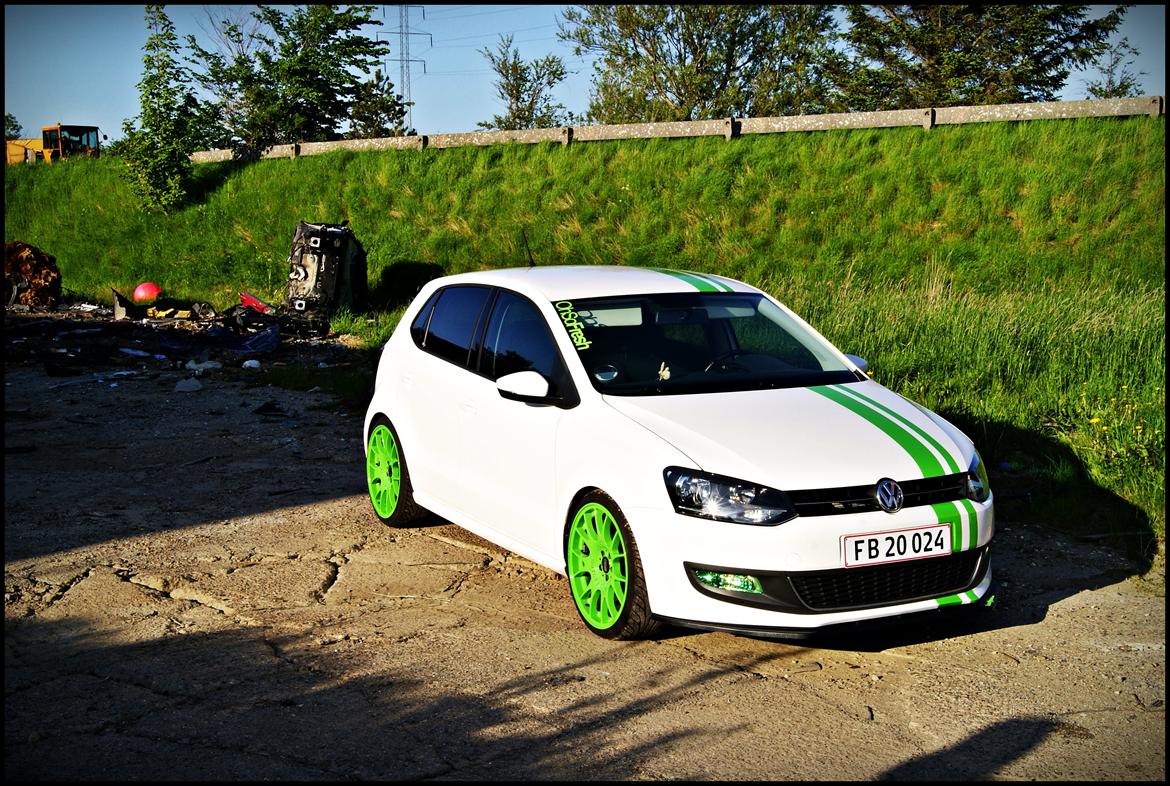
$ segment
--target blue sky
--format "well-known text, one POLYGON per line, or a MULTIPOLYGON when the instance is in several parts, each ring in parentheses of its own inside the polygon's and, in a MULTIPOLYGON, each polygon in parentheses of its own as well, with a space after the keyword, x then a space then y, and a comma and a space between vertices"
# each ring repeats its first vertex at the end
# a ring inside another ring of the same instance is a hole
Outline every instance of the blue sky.
MULTIPOLYGON (((142 70, 142 47, 147 36, 142 5, 5 5, 5 112, 14 114, 27 135, 36 135, 41 126, 57 122, 100 126, 112 140, 121 136, 122 120, 138 115, 137 86, 142 70)), ((511 33, 523 59, 530 60, 550 53, 560 55, 572 73, 554 94, 568 110, 581 114, 587 109, 592 73, 591 62, 577 57, 556 36, 558 14, 567 6, 547 5, 409 5, 409 35, 412 112, 413 125, 422 134, 449 133, 478 130, 476 124, 504 111, 493 89, 494 75, 480 50, 497 46, 500 34, 511 33)), ((1142 94, 1165 95, 1165 6, 1144 5, 1129 10, 1121 32, 1141 53, 1133 70, 1141 72, 1142 94)), ((247 9, 251 6, 167 5, 167 12, 181 35, 195 34, 205 46, 210 45, 208 11, 247 9)), ((391 43, 391 58, 399 58, 399 6, 378 6, 377 16, 386 20, 374 32, 391 43)), ((1085 85, 1098 74, 1073 72, 1061 99, 1085 99, 1085 85)), ((397 86, 400 81, 400 64, 391 59, 384 68, 397 86)), ((1092 6, 1095 17, 1113 6, 1092 6)))

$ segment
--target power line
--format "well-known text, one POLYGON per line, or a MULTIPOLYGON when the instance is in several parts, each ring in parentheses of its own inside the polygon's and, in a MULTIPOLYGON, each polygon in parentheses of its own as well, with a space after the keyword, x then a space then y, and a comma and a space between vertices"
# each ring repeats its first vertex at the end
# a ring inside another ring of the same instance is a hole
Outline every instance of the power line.
POLYGON ((556 27, 556 23, 518 29, 509 31, 502 31, 498 33, 487 33, 464 36, 456 37, 446 38, 447 41, 456 41, 473 39, 478 38, 491 37, 497 35, 507 35, 552 27, 556 27))
MULTIPOLYGON (((455 16, 439 16, 444 21, 473 17, 490 14, 505 13, 520 10, 526 10, 531 8, 531 6, 520 5, 507 8, 493 10, 455 16)), ((432 19, 437 18, 432 13, 432 19)))

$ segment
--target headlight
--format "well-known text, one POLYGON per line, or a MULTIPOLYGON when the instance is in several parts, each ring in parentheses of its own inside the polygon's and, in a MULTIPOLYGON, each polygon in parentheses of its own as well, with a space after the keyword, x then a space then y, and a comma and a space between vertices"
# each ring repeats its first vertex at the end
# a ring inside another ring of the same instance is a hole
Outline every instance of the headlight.
POLYGON ((976 452, 967 473, 967 496, 977 502, 984 502, 990 497, 991 492, 987 470, 978 453, 976 452))
POLYGON ((793 518, 797 515, 783 492, 763 486, 729 478, 676 467, 668 467, 664 472, 667 490, 676 511, 681 514, 722 521, 745 524, 775 525, 793 518))

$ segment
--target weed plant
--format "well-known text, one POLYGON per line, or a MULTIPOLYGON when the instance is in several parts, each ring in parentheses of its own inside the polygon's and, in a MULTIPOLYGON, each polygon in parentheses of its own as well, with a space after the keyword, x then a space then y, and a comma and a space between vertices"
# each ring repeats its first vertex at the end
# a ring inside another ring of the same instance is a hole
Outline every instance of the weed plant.
POLYGON ((348 222, 367 249, 375 313, 338 315, 333 330, 358 334, 373 348, 385 341, 418 283, 419 270, 449 273, 528 264, 522 232, 537 264, 615 264, 670 267, 730 275, 774 293, 842 349, 868 358, 878 381, 962 424, 981 447, 995 474, 1022 474, 1073 487, 1087 479, 1134 507, 1164 537, 1165 411, 1165 120, 1141 117, 777 134, 742 137, 474 147, 423 151, 348 152, 239 165, 227 162, 197 166, 199 186, 192 205, 171 217, 137 213, 117 159, 6 168, 5 239, 29 242, 56 256, 66 287, 92 302, 111 302, 110 288, 126 293, 142 280, 156 280, 171 296, 234 306, 242 289, 276 304, 283 298, 291 237, 297 221, 348 222))

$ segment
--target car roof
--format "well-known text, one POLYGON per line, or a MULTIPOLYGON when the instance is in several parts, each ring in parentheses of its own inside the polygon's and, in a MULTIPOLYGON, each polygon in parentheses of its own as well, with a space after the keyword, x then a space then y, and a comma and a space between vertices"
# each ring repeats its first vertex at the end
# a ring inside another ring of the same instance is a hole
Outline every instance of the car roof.
POLYGON ((756 288, 736 280, 711 274, 655 268, 594 265, 577 265, 498 269, 458 274, 435 280, 432 284, 439 286, 459 283, 498 286, 518 291, 533 298, 553 301, 612 296, 682 292, 760 292, 756 288))

